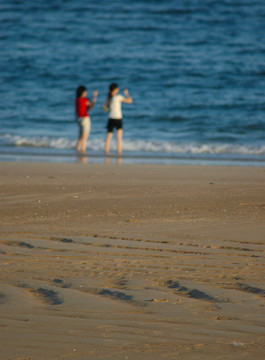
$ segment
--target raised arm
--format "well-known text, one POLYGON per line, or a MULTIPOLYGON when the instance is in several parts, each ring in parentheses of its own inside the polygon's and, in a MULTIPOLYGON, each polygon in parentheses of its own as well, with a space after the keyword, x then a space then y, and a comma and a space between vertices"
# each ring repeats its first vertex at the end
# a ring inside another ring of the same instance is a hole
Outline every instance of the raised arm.
POLYGON ((103 106, 103 110, 106 112, 110 111, 109 110, 109 99, 107 98, 103 106))
POLYGON ((98 92, 97 90, 94 90, 93 94, 93 98, 92 102, 89 102, 89 100, 87 105, 88 106, 88 110, 91 110, 95 105, 97 100, 98 92))
POLYGON ((128 89, 124 89, 124 95, 127 97, 123 98, 122 102, 130 104, 133 103, 133 100, 129 94, 128 89))

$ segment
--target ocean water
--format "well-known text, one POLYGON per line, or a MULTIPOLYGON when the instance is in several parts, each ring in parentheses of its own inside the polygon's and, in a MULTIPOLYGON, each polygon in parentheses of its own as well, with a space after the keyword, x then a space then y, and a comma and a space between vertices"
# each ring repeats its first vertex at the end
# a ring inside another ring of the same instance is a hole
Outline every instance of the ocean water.
MULTIPOLYGON (((265 0, 137 0, 133 1, 109 0, 88 1, 80 0, 0 0, 0 68, 1 76, 0 99, 0 160, 23 161, 76 161, 75 148, 78 130, 74 115, 74 100, 76 87, 81 84, 87 86, 90 98, 94 89, 99 91, 98 103, 91 112, 92 127, 87 149, 89 160, 97 162, 104 161, 104 145, 107 117, 102 108, 110 82, 117 82, 121 89, 127 87, 134 101, 132 105, 124 104, 124 162, 141 162, 244 165, 265 166, 265 0)), ((116 144, 113 138, 111 153, 115 156, 116 144)))

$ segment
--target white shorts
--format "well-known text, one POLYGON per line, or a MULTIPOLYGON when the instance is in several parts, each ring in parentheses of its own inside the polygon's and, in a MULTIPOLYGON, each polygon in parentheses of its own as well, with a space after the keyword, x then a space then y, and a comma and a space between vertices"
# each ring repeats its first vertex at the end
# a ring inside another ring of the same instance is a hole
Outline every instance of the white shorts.
POLYGON ((85 135, 89 136, 91 127, 91 124, 90 117, 83 117, 81 118, 77 118, 79 126, 79 135, 80 137, 84 135, 85 135))

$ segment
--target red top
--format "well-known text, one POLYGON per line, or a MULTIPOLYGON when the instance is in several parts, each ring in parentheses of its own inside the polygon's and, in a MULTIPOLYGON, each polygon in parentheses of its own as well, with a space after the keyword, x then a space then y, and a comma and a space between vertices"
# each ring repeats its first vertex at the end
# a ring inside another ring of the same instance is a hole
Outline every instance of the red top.
POLYGON ((81 98, 76 98, 75 103, 77 117, 84 117, 89 116, 88 112, 87 111, 87 102, 90 100, 87 98, 79 97, 81 98))

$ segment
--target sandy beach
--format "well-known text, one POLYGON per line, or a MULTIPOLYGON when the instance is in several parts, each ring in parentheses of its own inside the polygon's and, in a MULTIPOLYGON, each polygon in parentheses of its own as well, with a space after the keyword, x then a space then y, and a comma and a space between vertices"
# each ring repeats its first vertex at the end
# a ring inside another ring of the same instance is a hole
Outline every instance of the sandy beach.
POLYGON ((1 360, 83 359, 174 359, 189 360, 264 359, 265 337, 265 284, 264 280, 265 198, 265 168, 150 165, 23 163, 1 162, 0 167, 0 218, 1 224, 0 247, 0 330, 1 360))

